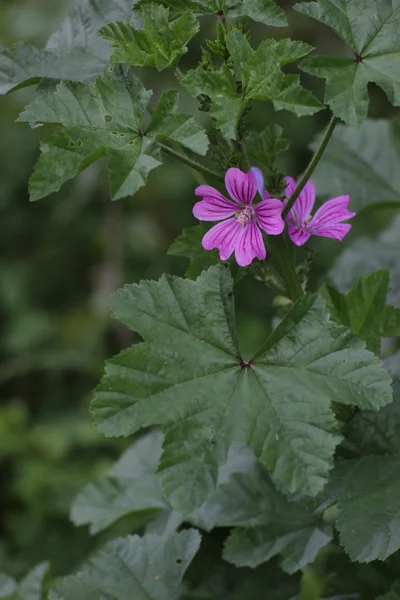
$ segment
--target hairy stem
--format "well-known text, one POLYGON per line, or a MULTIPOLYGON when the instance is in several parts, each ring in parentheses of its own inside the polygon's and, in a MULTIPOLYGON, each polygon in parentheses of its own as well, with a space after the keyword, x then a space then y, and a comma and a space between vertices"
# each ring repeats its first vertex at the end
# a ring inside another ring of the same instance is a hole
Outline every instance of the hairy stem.
POLYGON ((224 181, 224 177, 219 173, 203 165, 195 160, 190 158, 184 154, 161 142, 157 142, 162 151, 166 153, 180 161, 195 170, 199 172, 212 177, 220 181, 224 181))
POLYGON ((282 212, 282 218, 285 218, 291 209, 308 181, 320 160, 331 137, 337 123, 337 119, 334 115, 330 121, 322 140, 319 146, 311 160, 307 168, 282 212))
POLYGON ((181 70, 177 64, 174 68, 173 66, 173 71, 175 75, 178 80, 178 81, 182 81, 183 77, 184 79, 184 74, 181 70))

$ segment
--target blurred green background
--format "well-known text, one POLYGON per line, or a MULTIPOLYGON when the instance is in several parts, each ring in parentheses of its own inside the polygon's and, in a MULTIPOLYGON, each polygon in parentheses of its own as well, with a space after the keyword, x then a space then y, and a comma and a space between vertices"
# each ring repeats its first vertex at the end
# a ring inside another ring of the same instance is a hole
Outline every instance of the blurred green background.
MULTIPOLYGON (((102 374, 104 360, 136 340, 133 335, 110 318, 108 309, 109 295, 123 283, 159 277, 164 271, 182 275, 187 267, 184 260, 166 255, 167 249, 182 229, 196 223, 191 213, 198 177, 186 167, 169 159, 149 177, 149 185, 133 197, 111 204, 104 164, 98 162, 54 196, 31 204, 28 195, 28 180, 38 153, 38 144, 43 131, 13 122, 34 92, 28 88, 0 98, 0 390, 0 570, 18 577, 42 559, 51 559, 53 575, 68 572, 101 540, 91 539, 85 528, 75 529, 69 521, 68 512, 72 499, 88 480, 106 471, 129 441, 105 439, 93 429, 88 410, 91 393, 102 374)), ((55 31, 73 4, 72 0, 0 0, 0 45, 7 47, 20 40, 44 45, 51 32, 55 31)), ((303 120, 285 112, 274 115, 272 109, 260 102, 250 113, 251 126, 257 130, 275 119, 293 144, 279 165, 287 174, 298 175, 309 159, 308 144, 329 118, 328 110, 303 120)), ((238 285, 236 305, 239 330, 244 349, 256 346, 272 324, 271 294, 259 283, 246 276, 238 285)), ((321 53, 343 53, 342 43, 332 33, 291 11, 289 15, 290 27, 277 31, 253 24, 254 42, 271 35, 302 39, 316 46, 321 53)), ((204 36, 214 37, 214 19, 207 18, 189 54, 182 60, 182 69, 196 64, 204 36)), ((341 247, 328 242, 314 247, 318 255, 316 277, 322 274, 341 247)), ((178 86, 172 75, 142 70, 143 82, 158 94, 164 85, 178 86)), ((382 92, 372 88, 371 117, 387 116, 393 113, 382 92)), ((378 228, 376 215, 356 223, 347 244, 362 232, 378 228)), ((321 98, 324 84, 304 77, 304 83, 321 98)), ((183 93, 181 100, 186 111, 196 110, 195 102, 183 93)), ((391 216, 389 210, 379 217, 383 225, 391 216)))

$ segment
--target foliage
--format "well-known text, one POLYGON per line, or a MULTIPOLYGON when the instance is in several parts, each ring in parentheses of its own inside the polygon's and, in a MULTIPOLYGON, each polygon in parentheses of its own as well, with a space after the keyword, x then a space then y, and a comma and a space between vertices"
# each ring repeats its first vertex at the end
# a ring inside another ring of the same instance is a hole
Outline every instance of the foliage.
MULTIPOLYGON (((0 597, 12 600, 96 600, 100 598, 162 600, 396 598, 399 594, 400 307, 399 246, 398 231, 400 130, 396 119, 387 119, 399 104, 398 0, 320 0, 296 4, 291 36, 269 28, 287 26, 286 13, 271 0, 81 0, 51 37, 44 28, 36 42, 30 34, 0 52, 1 151, 8 159, 0 164, 1 258, 0 315, 2 319, 0 383, 5 404, 0 407, 0 474, 5 487, 0 507, 0 597), (341 255, 338 241, 311 239, 300 247, 292 245, 288 234, 261 234, 262 199, 286 220, 289 210, 299 231, 307 231, 314 200, 310 178, 325 201, 324 237, 342 240, 351 225, 339 222, 344 205, 357 214, 341 255), (229 245, 239 229, 237 244, 266 244, 267 257, 241 269, 232 256, 224 262, 211 242, 213 221, 227 218, 223 242, 229 245), (205 225, 195 225, 191 215, 197 186, 202 202, 205 225), (318 101, 318 81, 299 74, 299 70, 326 79, 325 103, 318 101), (333 112, 324 134, 318 130, 325 121, 324 104, 333 112), (29 205, 25 196, 31 168, 29 191, 32 202, 53 195, 49 200, 29 205), (302 177, 287 187, 287 175, 297 175, 305 167, 302 177), (308 166, 303 164, 307 145, 313 153, 308 166), (258 238, 250 235, 255 221, 258 238)), ((0 7, 0 21, 10 33, 8 8, 0 7)))

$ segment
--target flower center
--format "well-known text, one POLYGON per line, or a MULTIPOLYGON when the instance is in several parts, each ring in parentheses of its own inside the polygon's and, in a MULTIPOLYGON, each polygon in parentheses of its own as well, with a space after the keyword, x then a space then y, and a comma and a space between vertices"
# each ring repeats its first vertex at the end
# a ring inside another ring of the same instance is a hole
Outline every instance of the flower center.
POLYGON ((246 207, 245 209, 236 214, 236 220, 240 223, 244 225, 248 224, 252 216, 254 211, 252 207, 246 207))

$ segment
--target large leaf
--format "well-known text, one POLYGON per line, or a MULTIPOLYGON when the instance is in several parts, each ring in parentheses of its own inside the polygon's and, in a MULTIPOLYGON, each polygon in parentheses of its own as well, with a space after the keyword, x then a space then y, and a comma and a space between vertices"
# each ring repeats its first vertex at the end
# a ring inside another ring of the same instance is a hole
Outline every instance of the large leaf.
POLYGON ((143 24, 143 29, 136 29, 128 22, 119 22, 108 25, 101 29, 99 33, 102 37, 110 41, 112 45, 116 49, 111 57, 111 62, 139 66, 154 66, 160 71, 175 65, 181 56, 187 52, 187 44, 199 30, 199 23, 193 12, 187 10, 175 21, 169 23, 169 9, 153 2, 142 6, 141 13, 143 24))
POLYGON ((105 598, 109 600, 178 600, 182 577, 200 546, 200 535, 196 530, 190 529, 164 539, 158 536, 149 534, 141 538, 135 535, 115 540, 106 545, 103 549, 95 553, 79 573, 63 578, 50 593, 49 600, 97 600, 105 598))
POLYGON ((379 559, 384 560, 400 548, 400 466, 398 457, 386 456, 370 456, 355 460, 344 461, 338 464, 333 473, 330 484, 332 491, 332 497, 338 500, 339 515, 337 523, 342 544, 352 560, 363 562, 368 562, 379 559))
POLYGON ((95 534, 104 529, 125 515, 134 514, 138 516, 152 514, 156 511, 169 508, 163 499, 159 478, 154 474, 158 466, 161 453, 161 447, 163 436, 161 432, 153 432, 137 441, 126 451, 107 476, 87 485, 76 498, 71 510, 71 518, 75 525, 90 524, 90 533, 95 534))
MULTIPOLYGON (((160 4, 170 8, 178 15, 189 9, 195 12, 205 14, 214 14, 223 13, 228 16, 237 17, 249 17, 256 21, 272 26, 283 26, 287 25, 287 20, 285 14, 273 0, 160 0, 160 4)), ((139 5, 144 6, 152 0, 140 0, 139 5)))
POLYGON ((355 335, 366 342, 367 348, 379 355, 381 337, 400 336, 400 310, 386 303, 389 287, 389 271, 381 270, 359 279, 354 288, 347 294, 342 294, 328 284, 325 289, 325 295, 328 299, 328 305, 331 314, 337 321, 350 328, 355 335))
POLYGON ((331 528, 323 524, 303 502, 290 502, 287 497, 276 489, 264 468, 258 465, 251 451, 239 446, 232 446, 229 452, 227 463, 220 470, 217 489, 196 513, 190 516, 190 521, 205 529, 236 526, 225 544, 224 558, 238 566, 249 566, 253 568, 279 554, 282 558, 282 568, 289 573, 293 573, 313 561, 319 549, 326 545, 332 539, 331 528))
POLYGON ((326 78, 326 88, 325 99, 336 116, 353 126, 357 126, 367 117, 368 107, 368 82, 374 82, 384 90, 392 104, 396 106, 400 105, 400 37, 398 33, 400 14, 400 0, 364 0, 362 5, 352 0, 318 0, 318 2, 299 3, 294 6, 296 10, 317 20, 332 28, 342 39, 353 53, 353 57, 312 56, 300 65, 302 69, 317 76, 326 78))
POLYGON ((118 66, 112 67, 94 83, 62 82, 55 91, 42 93, 29 105, 19 120, 34 123, 57 123, 66 127, 45 140, 42 146, 42 152, 30 182, 31 200, 36 200, 52 192, 59 190, 62 184, 102 156, 107 156, 110 175, 111 197, 115 199, 134 194, 145 183, 148 173, 160 164, 160 154, 155 141, 159 138, 168 138, 200 154, 205 154, 208 147, 208 140, 203 128, 191 116, 177 113, 177 100, 178 92, 171 90, 163 93, 147 129, 143 131, 142 121, 152 93, 146 90, 136 76, 118 66))
POLYGON ((115 316, 142 336, 146 342, 132 347, 107 363, 106 374, 96 391, 92 409, 99 429, 107 435, 126 435, 155 423, 165 425, 166 435, 160 469, 164 491, 175 509, 186 515, 200 505, 214 489, 219 465, 223 464, 232 443, 241 443, 251 447, 273 477, 290 491, 316 495, 324 485, 331 465, 334 449, 340 438, 330 405, 332 400, 375 410, 391 401, 390 378, 374 355, 365 350, 365 345, 343 328, 330 322, 321 299, 310 294, 297 303, 271 335, 263 352, 248 363, 241 358, 235 333, 231 276, 224 267, 212 267, 195 281, 163 276, 158 283, 151 281, 125 287, 114 295, 112 305, 115 316))
POLYGON ((109 22, 130 17, 135 0, 83 0, 70 14, 62 24, 60 30, 50 38, 45 49, 40 49, 30 44, 18 43, 11 48, 3 50, 0 54, 0 95, 20 86, 35 83, 42 78, 46 78, 58 80, 64 79, 77 81, 93 79, 102 72, 107 61, 111 54, 109 44, 97 35, 98 29, 109 22))
MULTIPOLYGON (((400 131, 398 123, 385 120, 367 120, 357 131, 342 125, 337 126, 320 162, 317 167, 313 176, 319 194, 332 198, 347 193, 351 198, 351 209, 357 211, 376 203, 400 203, 400 131)), ((312 149, 316 150, 321 140, 317 139, 312 145, 312 149)))

